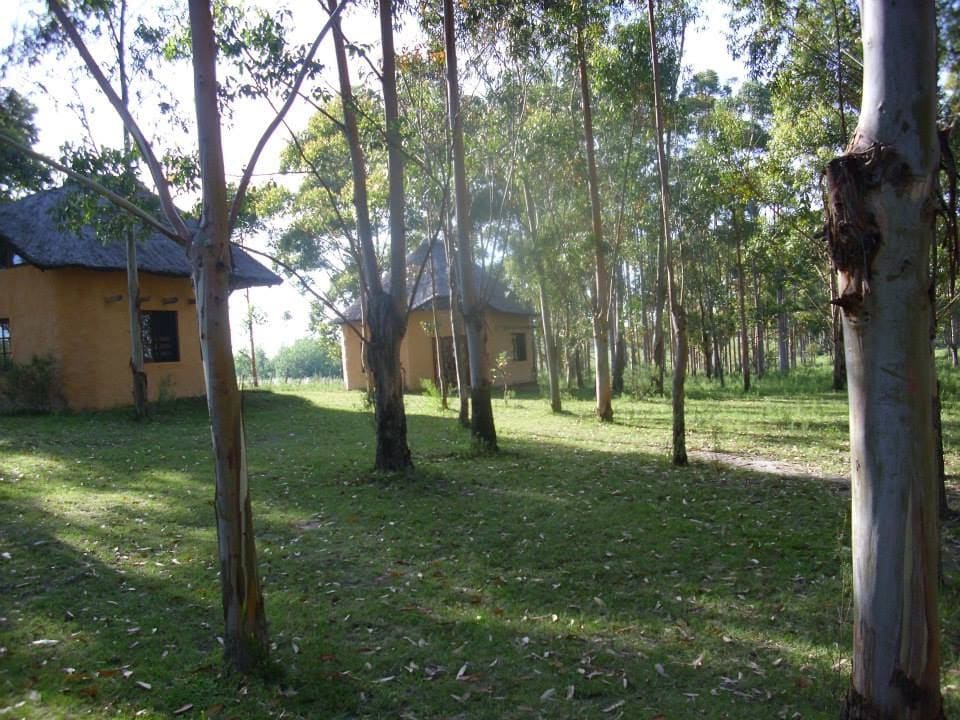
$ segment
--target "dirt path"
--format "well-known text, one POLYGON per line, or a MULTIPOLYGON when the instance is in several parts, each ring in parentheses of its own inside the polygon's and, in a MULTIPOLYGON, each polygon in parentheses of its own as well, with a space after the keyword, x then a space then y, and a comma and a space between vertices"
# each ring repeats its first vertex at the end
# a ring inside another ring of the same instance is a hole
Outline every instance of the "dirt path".
POLYGON ((745 456, 728 453, 699 450, 690 452, 689 456, 693 459, 704 462, 715 463, 729 468, 746 470, 786 477, 799 477, 823 480, 836 483, 849 484, 849 478, 845 476, 824 474, 811 468, 762 457, 745 456))

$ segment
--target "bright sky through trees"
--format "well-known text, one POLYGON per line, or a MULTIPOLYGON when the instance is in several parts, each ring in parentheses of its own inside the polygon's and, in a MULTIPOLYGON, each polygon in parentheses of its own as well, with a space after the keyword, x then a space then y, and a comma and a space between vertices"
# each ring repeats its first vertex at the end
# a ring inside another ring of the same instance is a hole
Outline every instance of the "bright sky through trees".
MULTIPOLYGON (((68 53, 64 61, 49 61, 24 73, 24 68, 5 69, 0 85, 13 87, 28 96, 38 109, 36 119, 40 135, 37 150, 57 158, 64 142, 78 143, 88 135, 80 115, 72 106, 84 105, 87 109, 87 121, 98 144, 115 145, 123 132, 114 112, 106 103, 90 103, 90 99, 99 95, 77 58, 68 53)), ((287 281, 281 287, 251 289, 250 300, 265 319, 255 330, 258 345, 269 355, 307 334, 311 301, 300 294, 296 281, 287 281)), ((685 44, 684 64, 693 72, 712 68, 724 80, 745 75, 742 66, 728 56, 725 37, 727 23, 723 9, 716 0, 705 1, 702 17, 690 31, 685 44)), ((270 114, 255 103, 239 104, 231 123, 225 121, 224 138, 227 179, 236 181, 270 114)), ((0 3, 0 46, 7 47, 21 29, 31 27, 33 14, 44 5, 38 0, 17 0, 0 3)), ((365 9, 351 8, 345 15, 344 32, 352 41, 373 46, 371 59, 379 63, 377 27, 374 16, 365 9)), ((326 17, 319 3, 296 3, 295 42, 308 42, 326 17)), ((265 180, 279 170, 279 152, 289 138, 284 132, 277 132, 260 161, 255 178, 265 180)), ((236 294, 230 308, 235 347, 245 347, 246 301, 236 294)), ((326 41, 317 57, 331 70, 325 81, 331 89, 335 86, 333 45, 326 41)), ((398 52, 418 41, 411 19, 398 36, 398 52)), ((174 82, 188 93, 193 84, 185 64, 173 74, 174 82)), ((134 107, 134 115, 153 131, 159 113, 134 107)), ((150 0, 130 0, 132 14, 150 15, 150 9, 158 4, 150 0)), ((309 110, 295 107, 289 125, 296 129, 305 125, 309 110)), ((187 194, 177 201, 188 208, 195 199, 187 194)), ((243 239, 257 249, 265 246, 261 239, 243 239)), ((358 67, 357 77, 367 76, 370 70, 358 67)), ((259 0, 264 6, 275 7, 277 3, 259 0)), ((464 91, 473 89, 467 80, 464 91)), ((163 132, 162 120, 156 131, 163 132)), ((186 94, 181 102, 190 103, 186 94)))

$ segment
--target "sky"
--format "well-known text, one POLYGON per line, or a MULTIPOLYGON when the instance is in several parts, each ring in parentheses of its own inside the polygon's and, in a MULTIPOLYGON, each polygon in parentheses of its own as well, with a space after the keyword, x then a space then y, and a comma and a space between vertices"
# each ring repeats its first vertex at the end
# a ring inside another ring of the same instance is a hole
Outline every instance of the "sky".
MULTIPOLYGON (((40 135, 38 150, 58 158, 62 143, 86 136, 80 117, 70 104, 87 106, 87 124, 99 144, 116 145, 111 139, 120 137, 121 125, 106 102, 89 102, 100 93, 84 74, 69 69, 80 61, 71 54, 61 60, 26 69, 6 68, 0 83, 25 93, 38 108, 36 119, 40 135)), ((295 280, 288 280, 278 287, 251 289, 250 301, 264 321, 254 329, 257 345, 271 357, 281 348, 308 334, 310 300, 302 295, 295 280)), ((687 35, 684 63, 692 72, 714 68, 722 80, 743 76, 743 66, 729 58, 723 33, 728 24, 718 1, 710 0, 704 4, 703 17, 687 35)), ((224 128, 225 163, 229 182, 238 180, 255 145, 272 115, 267 107, 248 104, 237 109, 232 125, 224 128)), ((29 27, 32 13, 43 4, 37 0, 1 0, 0 5, 0 47, 6 47, 22 27, 29 27)), ((345 34, 353 41, 378 45, 379 30, 376 18, 351 8, 344 17, 345 34)), ((310 42, 327 17, 318 4, 298 2, 294 42, 310 42)), ((288 137, 279 129, 256 166, 256 178, 267 178, 279 170, 279 153, 288 137)), ((245 294, 238 292, 231 297, 231 317, 235 350, 248 346, 244 325, 247 309, 245 294)), ((135 113, 147 133, 164 131, 157 112, 135 113)), ((335 67, 331 41, 325 38, 317 57, 329 68, 335 67)), ((396 40, 398 51, 418 41, 412 28, 404 27, 396 40)), ((189 89, 192 84, 187 67, 173 73, 172 83, 189 89)), ((302 128, 309 114, 302 106, 291 111, 290 125, 302 128)), ((149 0, 131 0, 132 9, 148 15, 156 3, 149 0)), ((244 241, 265 250, 266 238, 249 238, 244 241)), ((179 202, 188 207, 194 200, 186 196, 179 202)), ((268 0, 256 0, 268 8, 277 4, 268 0)), ((190 111, 189 96, 184 100, 184 112, 190 111)), ((332 75, 324 80, 332 86, 332 75)), ((151 106, 148 99, 142 107, 151 106)))

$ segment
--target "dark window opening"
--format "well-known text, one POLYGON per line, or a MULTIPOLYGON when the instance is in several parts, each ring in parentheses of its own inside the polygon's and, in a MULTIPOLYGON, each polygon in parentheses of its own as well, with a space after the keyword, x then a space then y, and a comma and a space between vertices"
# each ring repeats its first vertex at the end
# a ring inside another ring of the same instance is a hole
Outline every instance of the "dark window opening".
POLYGON ((527 349, 525 333, 514 333, 512 336, 512 359, 516 361, 525 361, 527 358, 527 349))
POLYGON ((12 361, 12 351, 10 325, 9 319, 3 318, 0 321, 0 366, 5 367, 9 365, 12 361))
POLYGON ((180 361, 177 315, 177 311, 144 311, 141 316, 141 332, 145 362, 176 362, 180 361))

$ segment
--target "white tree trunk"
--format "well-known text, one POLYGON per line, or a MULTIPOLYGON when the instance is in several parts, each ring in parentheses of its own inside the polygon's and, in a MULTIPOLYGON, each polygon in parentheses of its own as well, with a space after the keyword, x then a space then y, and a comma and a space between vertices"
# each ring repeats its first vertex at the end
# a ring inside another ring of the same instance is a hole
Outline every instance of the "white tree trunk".
POLYGON ((843 717, 877 720, 924 720, 941 718, 939 631, 937 606, 938 518, 931 401, 934 383, 930 359, 928 254, 933 235, 933 192, 939 152, 936 131, 936 37, 933 0, 897 3, 892 0, 866 0, 863 4, 864 87, 861 119, 848 152, 830 163, 826 172, 828 192, 827 227, 831 253, 838 275, 850 404, 854 610, 853 678, 843 717))

